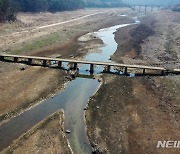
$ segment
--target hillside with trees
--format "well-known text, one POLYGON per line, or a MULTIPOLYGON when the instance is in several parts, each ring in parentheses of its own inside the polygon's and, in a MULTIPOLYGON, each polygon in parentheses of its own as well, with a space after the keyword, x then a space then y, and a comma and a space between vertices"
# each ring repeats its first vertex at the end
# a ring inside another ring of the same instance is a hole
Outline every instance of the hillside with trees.
POLYGON ((48 11, 52 12, 69 10, 73 10, 77 9, 82 8, 84 7, 84 3, 83 0, 0 0, 0 22, 7 21, 14 21, 15 19, 16 12, 20 11, 23 12, 41 12, 48 11))
POLYGON ((16 16, 16 13, 19 12, 44 12, 46 11, 53 12, 78 9, 86 7, 120 7, 129 6, 121 0, 0 0, 0 22, 7 21, 14 21, 16 16))
POLYGON ((126 3, 121 0, 85 0, 85 6, 88 7, 106 7, 104 8, 113 7, 124 7, 128 6, 126 3))
POLYGON ((0 22, 8 20, 6 21, 14 21, 15 19, 15 15, 18 10, 19 4, 16 3, 16 1, 10 0, 0 0, 0 22))
POLYGON ((73 10, 81 8, 83 8, 84 5, 83 0, 14 0, 17 1, 20 5, 21 11, 26 12, 38 12, 47 11, 54 12, 58 11, 73 10))

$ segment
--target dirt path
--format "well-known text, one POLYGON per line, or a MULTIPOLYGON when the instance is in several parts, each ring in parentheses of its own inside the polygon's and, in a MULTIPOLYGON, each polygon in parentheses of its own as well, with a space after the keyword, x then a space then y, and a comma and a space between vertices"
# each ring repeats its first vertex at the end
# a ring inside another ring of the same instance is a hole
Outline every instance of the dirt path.
POLYGON ((38 27, 37 28, 32 30, 33 31, 46 28, 60 25, 65 24, 72 22, 77 21, 81 19, 82 19, 96 15, 102 14, 103 13, 107 13, 105 12, 98 12, 100 13, 96 13, 88 15, 87 15, 77 18, 62 22, 49 25, 38 27))
MULTIPOLYGON (((32 29, 29 31, 26 30, 18 32, 15 32, 9 35, 16 35, 23 33, 28 33, 33 32, 38 30, 47 28, 61 25, 76 21, 86 18, 96 15, 104 13, 107 13, 105 12, 99 12, 97 13, 91 14, 80 17, 73 19, 61 22, 56 23, 43 26, 37 27, 33 29, 32 29)), ((3 35, 0 37, 7 37, 8 35, 3 35)))

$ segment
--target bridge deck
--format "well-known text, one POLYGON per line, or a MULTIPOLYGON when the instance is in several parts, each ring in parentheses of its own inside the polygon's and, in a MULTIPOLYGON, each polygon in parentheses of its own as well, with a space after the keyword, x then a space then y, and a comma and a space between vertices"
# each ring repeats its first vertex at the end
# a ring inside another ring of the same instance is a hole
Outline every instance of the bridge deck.
POLYGON ((89 61, 82 60, 68 59, 54 58, 42 57, 30 56, 14 55, 5 54, 1 54, 0 57, 7 57, 16 58, 27 59, 40 60, 55 61, 66 62, 73 63, 86 64, 101 65, 108 66, 123 67, 132 68, 145 69, 156 70, 165 71, 180 72, 180 69, 173 69, 169 70, 165 68, 161 67, 146 66, 142 65, 134 65, 122 64, 106 62, 89 61))

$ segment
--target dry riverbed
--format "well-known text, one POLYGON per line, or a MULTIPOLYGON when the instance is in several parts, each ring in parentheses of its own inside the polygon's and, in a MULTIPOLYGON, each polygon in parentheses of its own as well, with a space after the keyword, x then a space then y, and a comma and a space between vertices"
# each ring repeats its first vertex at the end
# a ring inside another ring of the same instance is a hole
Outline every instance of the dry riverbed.
MULTIPOLYGON (((4 42, 8 45, 2 45, 2 48, 7 48, 7 50, 0 50, 8 53, 41 56, 57 57, 70 58, 79 58, 86 54, 89 50, 93 48, 92 44, 103 44, 98 38, 94 38, 94 40, 84 42, 76 40, 82 35, 89 32, 102 28, 118 24, 126 23, 132 20, 129 18, 118 16, 122 14, 126 13, 128 9, 114 9, 110 10, 104 9, 99 10, 86 10, 86 14, 91 14, 99 12, 105 12, 105 13, 78 20, 71 23, 65 24, 62 26, 53 27, 54 32, 52 35, 52 27, 41 30, 47 33, 41 36, 38 35, 38 31, 36 37, 29 35, 25 37, 23 32, 20 31, 21 37, 26 43, 19 42, 19 35, 11 36, 14 34, 5 34, 16 40, 14 44, 9 43, 6 39, 1 39, 0 43, 4 42), (57 35, 58 38, 55 37, 55 43, 53 34, 57 35), (87 47, 87 43, 92 47, 87 47), (42 45, 37 44, 34 42, 38 42, 42 45), (47 40, 43 40, 46 38, 47 40)), ((28 108, 33 104, 39 101, 48 97, 52 94, 59 90, 64 88, 64 85, 68 80, 64 77, 68 75, 68 73, 62 70, 53 69, 38 67, 34 67, 28 66, 21 64, 17 64, 2 62, 0 62, 0 89, 1 93, 0 100, 0 121, 10 118, 28 108)), ((48 21, 46 22, 43 20, 43 25, 47 25, 51 22, 50 20, 52 17, 52 20, 61 14, 50 15, 45 13, 40 15, 41 19, 45 19, 47 17, 48 21)), ((29 27, 40 24, 39 22, 38 14, 36 14, 32 21, 32 25, 27 23, 29 27), (36 17, 38 20, 35 20, 36 17)), ((5 23, 4 30, 1 26, 2 31, 11 31, 11 29, 18 27, 10 27, 14 25, 10 25, 9 28, 5 23)), ((23 20, 20 22, 24 22, 24 18, 26 18, 26 14, 20 15, 18 16, 18 20, 23 20)), ((76 14, 76 11, 71 14, 76 14)), ((12 24, 19 24, 18 22, 12 24)), ((81 14, 82 17, 85 14, 81 14)), ((75 15, 74 18, 78 18, 75 15)))
MULTIPOLYGON (((102 45, 102 41, 92 35, 90 40, 86 35, 84 40, 78 40, 79 37, 89 32, 95 31, 101 28, 104 28, 118 24, 128 23, 133 21, 128 17, 121 17, 120 14, 125 14, 129 9, 102 9, 98 10, 86 10, 84 14, 80 14, 80 16, 96 13, 104 12, 105 13, 90 16, 71 23, 67 23, 60 26, 51 27, 39 30, 35 33, 31 33, 31 30, 37 27, 55 23, 56 22, 67 21, 71 15, 74 18, 79 18, 77 14, 84 11, 72 12, 67 16, 62 13, 56 14, 50 14, 46 13, 38 14, 20 14, 18 17, 18 21, 10 25, 8 24, 1 25, 0 52, 14 54, 55 57, 72 58, 80 58, 88 52, 90 52, 102 45), (26 23, 28 18, 33 20, 29 23, 26 23), (61 14, 63 19, 56 20, 61 14), (39 22, 41 19, 43 22, 39 22), (27 30, 29 32, 23 32, 27 30)), ((1 93, 0 100, 0 122, 2 123, 14 116, 15 116, 43 100, 52 96, 58 91, 63 90, 66 84, 69 80, 65 77, 69 76, 69 72, 57 69, 45 68, 37 66, 33 67, 18 63, 17 64, 4 62, 0 62, 0 89, 1 93)), ((19 153, 32 151, 34 152, 41 151, 44 149, 51 150, 53 146, 58 147, 53 150, 61 151, 60 147, 56 146, 61 144, 68 149, 67 145, 63 139, 61 143, 57 138, 49 139, 52 147, 43 147, 47 144, 44 143, 51 132, 56 134, 58 132, 53 132, 52 130, 57 123, 57 118, 53 119, 54 116, 47 120, 49 124, 42 123, 28 132, 13 143, 10 148, 6 149, 11 153, 19 153), (44 130, 47 134, 43 135, 44 130), (52 123, 52 128, 49 127, 52 123), (41 143, 44 145, 39 145, 41 143)), ((66 151, 62 151, 62 153, 69 153, 66 151)))
MULTIPOLYGON (((178 132, 179 128, 180 105, 179 104, 180 81, 179 76, 155 77, 138 77, 132 78, 110 75, 103 75, 103 83, 96 95, 92 97, 89 103, 89 107, 86 113, 88 137, 95 151, 106 153, 177 153, 176 149, 156 149, 157 140, 178 140, 180 137, 178 132)), ((101 40, 92 35, 80 36, 93 31, 118 24, 128 23, 132 21, 130 18, 119 15, 127 13, 128 9, 104 9, 96 10, 92 10, 69 12, 53 14, 44 13, 32 15, 30 14, 21 14, 17 17, 19 21, 10 25, 6 24, 2 26, 0 30, 5 37, 1 37, 0 52, 29 55, 69 58, 80 58, 88 52, 92 51, 103 45, 101 40), (66 21, 70 18, 77 18, 85 15, 103 12, 105 13, 81 19, 75 22, 39 30, 35 33, 31 32, 34 28, 58 22, 66 21), (18 31, 18 35, 11 34, 18 31), (28 33, 21 31, 25 29, 28 33), (28 19, 32 19, 30 23, 28 19)), ((153 13, 141 19, 143 24, 126 27, 121 29, 116 32, 116 40, 118 44, 118 49, 112 58, 114 61, 126 63, 154 65, 159 65, 169 67, 175 67, 179 66, 179 18, 179 14, 167 11, 163 11, 159 14, 153 13), (157 46, 155 42, 159 42, 157 46)), ((38 67, 33 67, 20 64, 16 64, 0 62, 0 89, 1 93, 0 100, 0 109, 1 121, 8 119, 28 108, 32 105, 64 88, 65 83, 68 81, 65 77, 69 73, 61 70, 38 67)), ((52 116, 28 132, 24 137, 20 137, 8 150, 11 152, 20 153, 23 151, 29 152, 30 149, 33 152, 41 151, 45 149, 51 151, 55 146, 54 150, 60 151, 63 146, 68 151, 62 151, 69 154, 66 138, 62 139, 62 122, 59 123, 59 113, 52 116), (45 147, 46 138, 51 146, 45 147), (48 138, 52 135, 55 138, 48 138), (58 142, 61 138, 63 142, 58 142)))
MULTIPOLYGON (((176 148, 157 149, 157 141, 171 140, 173 141, 180 140, 179 129, 180 131, 180 124, 179 120, 180 114, 180 79, 179 75, 175 76, 171 75, 167 76, 156 76, 136 77, 132 78, 120 76, 108 75, 107 74, 103 76, 103 84, 95 96, 92 97, 89 103, 89 107, 86 113, 88 135, 91 144, 95 152, 100 153, 126 153, 137 154, 152 153, 167 154, 171 153, 178 154, 180 151, 176 148)), ((141 24, 122 28, 117 31, 115 35, 116 41, 118 44, 118 48, 116 52, 112 57, 112 60, 129 64, 141 64, 157 66, 164 66, 168 68, 176 68, 180 66, 180 61, 179 57, 180 53, 180 30, 180 14, 178 13, 167 11, 162 11, 159 13, 153 13, 141 18, 141 24)))

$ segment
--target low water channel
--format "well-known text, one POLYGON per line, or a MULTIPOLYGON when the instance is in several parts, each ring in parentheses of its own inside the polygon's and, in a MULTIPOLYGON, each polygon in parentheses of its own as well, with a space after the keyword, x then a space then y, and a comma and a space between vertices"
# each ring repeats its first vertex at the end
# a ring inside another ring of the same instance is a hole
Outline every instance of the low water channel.
MULTIPOLYGON (((84 113, 84 109, 86 106, 90 97, 95 94, 101 84, 96 79, 88 78, 77 77, 76 79, 69 82, 66 88, 63 92, 59 93, 52 98, 50 98, 23 113, 0 126, 0 148, 1 150, 6 147, 10 145, 14 139, 16 139, 21 135, 26 132, 39 122, 60 109, 63 109, 65 114, 65 130, 67 129, 71 131, 71 133, 67 135, 70 145, 72 149, 75 154, 91 154, 91 147, 87 138, 85 127, 84 113)), ((110 57, 115 52, 117 48, 117 44, 115 40, 114 34, 117 29, 128 26, 133 24, 122 24, 107 28, 94 32, 96 36, 100 38, 104 42, 104 46, 100 48, 101 52, 95 53, 90 53, 85 56, 84 60, 92 61, 111 62, 110 57)), ((89 66, 83 64, 79 69, 80 74, 88 75, 90 74, 87 70, 89 66)), ((102 72, 104 68, 100 67, 96 67, 93 74, 97 74, 102 72)), ((139 20, 135 17, 133 25, 139 23, 139 20)))

